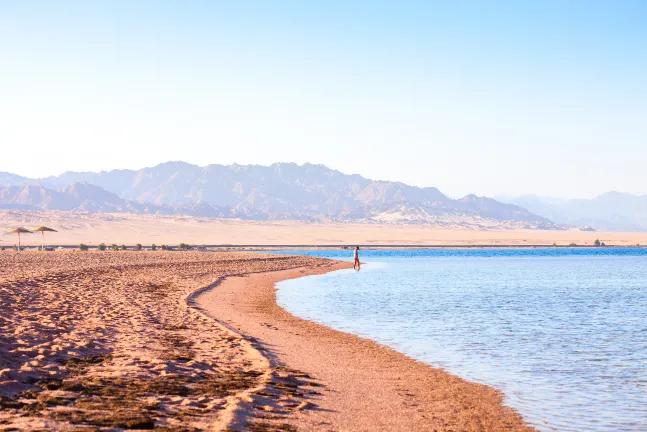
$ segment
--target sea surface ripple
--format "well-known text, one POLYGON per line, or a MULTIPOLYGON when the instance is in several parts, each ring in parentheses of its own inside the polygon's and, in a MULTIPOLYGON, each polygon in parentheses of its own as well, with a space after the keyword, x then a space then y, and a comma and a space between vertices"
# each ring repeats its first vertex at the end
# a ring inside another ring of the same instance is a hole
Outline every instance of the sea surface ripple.
MULTIPOLYGON (((518 410, 527 422, 544 431, 647 431, 647 250, 611 248, 579 249, 552 249, 506 249, 361 251, 361 259, 367 263, 359 272, 350 270, 286 281, 279 284, 278 303, 295 315, 384 343, 406 354, 469 380, 494 386, 504 392, 506 404, 518 410)), ((351 260, 352 251, 289 251, 295 253, 351 260)))

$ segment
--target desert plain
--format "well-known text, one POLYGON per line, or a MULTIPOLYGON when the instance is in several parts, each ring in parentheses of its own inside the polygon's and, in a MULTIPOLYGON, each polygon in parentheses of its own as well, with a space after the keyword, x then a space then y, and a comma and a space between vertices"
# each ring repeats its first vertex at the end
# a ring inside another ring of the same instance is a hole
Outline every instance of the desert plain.
MULTIPOLYGON (((32 211, 0 210, 0 231, 18 226, 32 228, 43 225, 54 228, 59 232, 46 234, 45 243, 51 245, 76 245, 83 243, 93 247, 101 243, 110 244, 176 245, 180 242, 195 245, 351 245, 379 245, 442 246, 446 245, 465 246, 486 245, 491 246, 522 245, 593 245, 596 239, 611 245, 624 246, 647 245, 647 232, 603 232, 572 230, 551 230, 505 229, 498 226, 484 226, 480 229, 461 227, 461 225, 441 226, 407 224, 337 223, 304 222, 300 221, 256 221, 232 219, 218 219, 181 216, 145 215, 117 213, 88 213, 53 211, 32 211)), ((39 233, 22 235, 22 244, 34 247, 41 244, 41 237, 39 233)), ((9 247, 17 243, 17 235, 0 234, 0 246, 9 247)))

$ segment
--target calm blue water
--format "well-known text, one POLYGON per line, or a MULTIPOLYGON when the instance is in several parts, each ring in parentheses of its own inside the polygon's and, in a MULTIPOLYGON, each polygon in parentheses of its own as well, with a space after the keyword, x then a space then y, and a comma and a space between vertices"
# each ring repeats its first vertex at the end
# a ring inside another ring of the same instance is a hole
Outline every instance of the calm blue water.
MULTIPOLYGON (((295 315, 387 344, 404 353, 467 379, 491 385, 504 391, 508 405, 518 410, 528 422, 541 430, 647 431, 647 249, 522 249, 379 251, 362 251, 361 260, 367 262, 360 272, 350 270, 282 282, 279 286, 278 303, 295 315)), ((353 251, 293 251, 301 254, 350 259, 353 251)))

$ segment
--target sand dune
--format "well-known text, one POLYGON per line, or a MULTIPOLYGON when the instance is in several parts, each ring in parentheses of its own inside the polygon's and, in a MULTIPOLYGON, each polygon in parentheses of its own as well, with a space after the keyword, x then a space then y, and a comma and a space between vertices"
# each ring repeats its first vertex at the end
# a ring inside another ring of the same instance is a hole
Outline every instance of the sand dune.
MULTIPOLYGON (((288 221, 244 221, 232 219, 216 219, 181 216, 155 216, 123 214, 105 214, 58 212, 33 212, 2 210, 0 214, 0 227, 48 225, 60 231, 46 236, 46 243, 53 245, 61 244, 76 245, 83 243, 94 246, 102 242, 131 245, 138 243, 149 245, 153 243, 175 245, 182 242, 198 245, 205 244, 250 244, 265 245, 288 244, 308 245, 327 244, 339 245, 350 244, 467 245, 483 244, 494 245, 554 244, 567 245, 572 243, 591 245, 597 239, 616 245, 647 245, 647 232, 634 233, 540 230, 524 230, 440 228, 421 225, 367 224, 351 223, 315 223, 288 221)), ((23 244, 33 246, 39 245, 41 241, 40 235, 23 235, 23 244)), ((0 245, 9 246, 17 243, 16 235, 0 235, 0 245)))

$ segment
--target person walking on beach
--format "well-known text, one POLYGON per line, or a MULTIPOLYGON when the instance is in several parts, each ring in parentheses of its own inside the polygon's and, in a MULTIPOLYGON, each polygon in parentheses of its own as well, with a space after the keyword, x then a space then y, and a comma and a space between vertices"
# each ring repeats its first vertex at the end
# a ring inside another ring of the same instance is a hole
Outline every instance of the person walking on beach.
POLYGON ((354 251, 354 269, 360 270, 360 262, 358 254, 360 249, 359 246, 357 246, 354 251))

